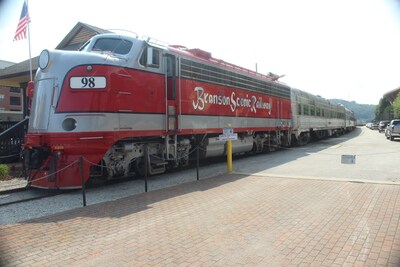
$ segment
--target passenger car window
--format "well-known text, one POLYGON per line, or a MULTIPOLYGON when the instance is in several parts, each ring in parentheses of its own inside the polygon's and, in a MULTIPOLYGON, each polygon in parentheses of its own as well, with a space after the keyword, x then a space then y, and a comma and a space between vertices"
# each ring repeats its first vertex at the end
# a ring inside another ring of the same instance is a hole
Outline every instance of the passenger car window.
POLYGON ((304 105, 304 115, 309 115, 309 106, 308 105, 304 105))

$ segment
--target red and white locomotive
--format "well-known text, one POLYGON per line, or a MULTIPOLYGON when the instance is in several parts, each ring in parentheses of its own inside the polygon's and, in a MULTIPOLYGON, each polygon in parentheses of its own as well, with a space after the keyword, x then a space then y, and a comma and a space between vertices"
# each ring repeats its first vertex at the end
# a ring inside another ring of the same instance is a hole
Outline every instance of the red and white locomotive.
POLYGON ((171 168, 188 164, 191 152, 199 146, 202 158, 220 156, 226 153, 225 142, 218 139, 224 126, 230 125, 238 135, 238 140, 233 141, 233 153, 260 152, 273 150, 280 146, 289 146, 293 141, 306 139, 313 132, 331 134, 346 129, 345 119, 341 119, 334 125, 327 121, 334 119, 328 111, 332 107, 324 106, 324 116, 319 117, 327 122, 301 128, 302 117, 306 117, 303 110, 297 111, 305 97, 299 97, 300 91, 295 91, 286 85, 276 81, 276 77, 257 73, 214 58, 209 53, 199 49, 190 49, 180 46, 163 46, 149 40, 113 34, 103 34, 92 37, 79 51, 54 51, 44 50, 39 57, 39 68, 35 80, 28 134, 25 139, 25 160, 29 173, 28 178, 32 186, 44 188, 72 188, 81 187, 81 170, 77 160, 83 156, 83 174, 85 181, 91 176, 118 177, 145 172, 144 155, 148 158, 148 174, 160 174, 171 168), (296 120, 291 114, 296 108, 296 120))

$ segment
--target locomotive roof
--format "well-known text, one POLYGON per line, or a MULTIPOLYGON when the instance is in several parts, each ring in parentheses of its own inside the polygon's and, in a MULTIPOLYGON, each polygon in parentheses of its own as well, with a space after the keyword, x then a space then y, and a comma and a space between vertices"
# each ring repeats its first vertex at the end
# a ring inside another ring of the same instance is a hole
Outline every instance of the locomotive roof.
POLYGON ((179 45, 170 45, 162 41, 145 36, 143 38, 145 42, 152 46, 160 48, 165 49, 174 53, 182 55, 186 57, 205 62, 210 64, 215 65, 226 68, 230 70, 241 72, 245 74, 253 76, 273 82, 279 83, 279 84, 287 86, 286 84, 277 80, 281 77, 271 73, 267 75, 256 72, 236 65, 217 58, 212 57, 212 53, 198 48, 192 48, 190 49, 185 46, 179 45))
POLYGON ((217 65, 234 71, 238 71, 246 74, 278 83, 282 85, 287 85, 282 82, 278 80, 280 76, 270 74, 268 75, 263 74, 247 69, 225 61, 220 59, 214 58, 211 53, 198 48, 194 48, 190 49, 184 46, 178 45, 169 45, 168 50, 178 54, 183 55, 187 57, 199 60, 213 65, 217 65))
POLYGON ((280 76, 270 73, 267 75, 256 72, 236 65, 225 61, 220 59, 214 58, 211 53, 198 48, 190 49, 184 46, 178 45, 170 45, 164 42, 160 41, 156 39, 145 36, 139 38, 135 32, 133 35, 126 34, 108 33, 97 34, 96 38, 103 37, 114 37, 139 40, 144 42, 151 46, 161 49, 169 51, 173 53, 181 55, 195 60, 204 62, 215 66, 216 65, 223 68, 251 76, 255 77, 289 87, 288 85, 278 80, 280 76))

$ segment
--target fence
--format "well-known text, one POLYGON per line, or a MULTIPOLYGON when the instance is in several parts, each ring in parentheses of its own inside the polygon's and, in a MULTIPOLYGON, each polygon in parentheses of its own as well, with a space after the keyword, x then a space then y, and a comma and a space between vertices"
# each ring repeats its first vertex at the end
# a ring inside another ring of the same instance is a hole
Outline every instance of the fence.
POLYGON ((10 163, 18 160, 21 151, 21 147, 24 142, 24 138, 27 131, 29 119, 25 117, 25 119, 17 123, 12 125, 12 122, 6 122, 0 126, 3 126, 7 128, 0 133, 0 163, 10 163))
MULTIPOLYGON (((75 165, 75 164, 79 164, 79 170, 81 180, 82 194, 82 203, 84 207, 87 205, 86 198, 86 184, 84 174, 84 164, 85 160, 88 163, 93 164, 93 163, 89 161, 82 156, 81 157, 73 162, 66 166, 61 169, 42 177, 31 180, 28 179, 28 184, 29 186, 32 182, 36 182, 40 180, 46 179, 52 176, 57 173, 69 168, 75 165)), ((148 163, 149 165, 148 158, 148 149, 146 144, 145 146, 145 156, 144 154, 145 161, 144 184, 145 188, 144 189, 145 192, 148 192, 148 163)), ((195 149, 196 153, 196 180, 199 181, 199 152, 200 148, 198 145, 195 149)))

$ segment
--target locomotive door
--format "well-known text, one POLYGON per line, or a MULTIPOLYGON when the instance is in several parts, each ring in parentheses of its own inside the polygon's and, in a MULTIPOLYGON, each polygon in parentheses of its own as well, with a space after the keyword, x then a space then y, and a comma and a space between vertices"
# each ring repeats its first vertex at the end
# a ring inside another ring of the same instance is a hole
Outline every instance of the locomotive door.
POLYGON ((165 74, 165 94, 166 98, 165 102, 166 108, 165 126, 166 132, 171 133, 175 133, 178 129, 178 110, 180 113, 179 106, 179 102, 178 89, 180 85, 180 82, 178 74, 179 72, 179 66, 176 56, 169 54, 165 54, 164 58, 165 74))

